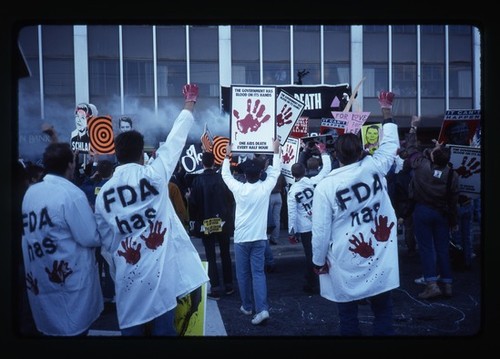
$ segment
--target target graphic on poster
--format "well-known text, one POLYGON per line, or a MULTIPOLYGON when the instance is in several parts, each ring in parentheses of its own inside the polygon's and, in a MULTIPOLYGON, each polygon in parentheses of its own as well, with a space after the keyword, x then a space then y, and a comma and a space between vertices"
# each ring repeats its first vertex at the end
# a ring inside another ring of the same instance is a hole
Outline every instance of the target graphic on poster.
POLYGON ((228 137, 219 136, 215 136, 213 142, 213 144, 212 151, 214 155, 215 163, 218 165, 222 164, 223 161, 226 155, 226 149, 229 142, 230 141, 228 137))
POLYGON ((114 139, 114 135, 113 130, 112 121, 111 117, 107 116, 100 116, 98 117, 92 117, 88 122, 88 127, 90 139, 90 145, 93 151, 100 154, 115 154, 114 139))

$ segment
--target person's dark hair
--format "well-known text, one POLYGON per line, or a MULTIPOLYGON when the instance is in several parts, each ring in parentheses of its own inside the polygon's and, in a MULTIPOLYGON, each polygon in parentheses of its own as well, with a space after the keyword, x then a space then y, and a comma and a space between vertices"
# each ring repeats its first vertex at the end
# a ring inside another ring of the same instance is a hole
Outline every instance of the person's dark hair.
POLYGON ((123 164, 128 163, 139 162, 143 154, 142 154, 144 147, 144 138, 142 134, 135 130, 125 132, 121 133, 115 138, 115 152, 118 162, 123 164))
POLYGON ((213 167, 215 162, 215 158, 213 153, 211 152, 203 152, 202 155, 202 163, 204 167, 209 168, 213 167))
POLYGON ((251 183, 255 183, 256 182, 260 179, 261 173, 263 169, 262 160, 256 158, 254 159, 248 160, 244 162, 243 170, 246 178, 247 182, 251 183))
POLYGON ((363 148, 361 140, 357 134, 351 133, 347 133, 339 136, 336 141, 335 144, 336 158, 344 165, 348 165, 353 163, 359 160, 363 151, 363 148))
POLYGON ((437 165, 438 166, 442 167, 446 166, 449 162, 450 161, 451 153, 450 148, 446 147, 441 147, 437 148, 432 151, 433 159, 433 163, 437 165))
POLYGON ((296 163, 292 165, 291 169, 291 173, 293 177, 297 178, 301 178, 305 176, 306 171, 304 165, 301 163, 296 163))
POLYGON ((39 165, 32 163, 30 163, 26 165, 26 170, 29 176, 30 182, 32 183, 39 182, 43 177, 45 173, 45 168, 39 165))
POLYGON ((63 176, 69 164, 74 161, 74 156, 69 143, 61 142, 52 143, 47 146, 43 154, 43 164, 46 173, 59 175, 63 176))
POLYGON ((96 169, 101 177, 101 178, 105 179, 111 177, 112 174, 114 170, 114 164, 112 161, 108 160, 99 160, 97 164, 97 168, 96 169))

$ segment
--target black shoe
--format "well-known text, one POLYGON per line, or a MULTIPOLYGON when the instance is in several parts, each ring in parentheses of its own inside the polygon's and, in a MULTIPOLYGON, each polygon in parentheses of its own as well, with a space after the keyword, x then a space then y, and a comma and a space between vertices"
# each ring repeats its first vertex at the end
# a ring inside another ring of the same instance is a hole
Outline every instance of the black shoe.
POLYGON ((275 240, 271 239, 269 239, 270 244, 273 245, 277 245, 278 244, 275 240))
POLYGON ((222 297, 221 296, 218 292, 212 291, 207 294, 207 296, 208 298, 214 300, 218 300, 222 297))
POLYGON ((226 295, 230 295, 234 293, 235 291, 233 287, 226 287, 225 293, 226 295))

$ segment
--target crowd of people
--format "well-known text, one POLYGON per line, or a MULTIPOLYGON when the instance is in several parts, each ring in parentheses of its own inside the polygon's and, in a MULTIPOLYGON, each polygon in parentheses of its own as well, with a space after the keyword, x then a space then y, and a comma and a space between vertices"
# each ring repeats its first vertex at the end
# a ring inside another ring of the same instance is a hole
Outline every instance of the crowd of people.
MULTIPOLYGON (((281 229, 287 229, 290 243, 301 243, 304 251, 304 292, 321 296, 337 304, 341 336, 359 336, 358 304, 363 300, 369 303, 374 314, 373 335, 393 335, 391 291, 399 286, 398 227, 404 227, 408 252, 420 256, 425 289, 417 296, 423 300, 452 295, 453 274, 449 256, 450 234, 464 249, 466 265, 470 268, 473 256, 470 229, 474 199, 459 191, 459 176, 450 165, 450 148, 436 141, 434 148, 419 149, 417 138, 418 117, 413 117, 403 146, 392 118, 393 93, 384 91, 378 95, 384 122, 377 127, 376 146, 364 147, 360 134, 348 133, 339 135, 330 153, 322 142, 304 144, 297 162, 291 166, 292 182, 287 184, 281 170, 280 142, 273 138, 273 155, 256 155, 235 166, 230 164, 232 144, 228 144, 224 161, 217 167, 213 152, 202 152, 203 170, 186 184, 179 172, 179 157, 195 119, 193 112, 198 96, 198 86, 187 83, 183 89, 185 103, 165 141, 150 158, 144 155, 144 136, 134 129, 130 117, 121 117, 115 143, 115 162, 106 157, 80 164, 79 152, 84 146, 59 141, 53 128, 43 129, 51 138, 40 165, 20 163, 19 170, 24 180, 19 194, 22 267, 21 276, 36 331, 45 336, 85 336, 108 302, 115 303, 118 323, 122 336, 176 336, 175 313, 179 300, 205 284, 209 285, 208 299, 215 300, 238 292, 241 301, 240 312, 254 325, 261 325, 270 318, 266 278, 274 264, 270 245, 278 244, 281 229), (202 239, 208 266, 207 272, 191 240, 192 235, 202 239), (217 258, 217 247, 220 255, 221 272, 217 258), (234 259, 230 250, 232 241, 234 245, 234 259)), ((95 108, 78 104, 76 112, 77 129, 95 108)))

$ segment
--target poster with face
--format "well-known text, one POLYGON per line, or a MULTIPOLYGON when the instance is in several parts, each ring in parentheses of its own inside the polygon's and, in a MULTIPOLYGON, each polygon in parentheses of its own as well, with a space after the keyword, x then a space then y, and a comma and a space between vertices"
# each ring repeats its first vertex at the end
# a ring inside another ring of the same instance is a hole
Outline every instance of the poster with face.
POLYGON ((89 153, 90 139, 87 125, 87 121, 93 116, 97 116, 97 110, 94 105, 89 104, 85 103, 80 103, 76 106, 75 113, 75 129, 71 133, 70 143, 72 151, 79 151, 79 153, 85 154, 89 153))
POLYGON ((361 127, 361 131, 363 147, 366 152, 367 150, 369 154, 372 155, 379 145, 380 141, 382 137, 382 123, 375 123, 373 124, 365 125, 361 127))
POLYGON ((232 152, 236 153, 240 152, 253 153, 273 153, 273 142, 276 137, 276 91, 275 87, 257 86, 250 87, 232 86, 231 89, 232 93, 231 102, 232 106, 230 128, 230 136, 232 147, 232 152))

